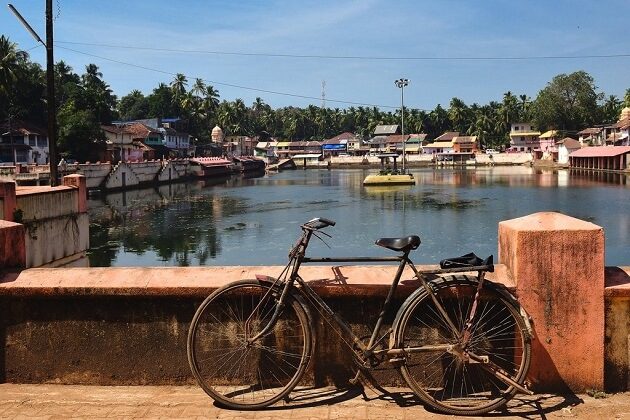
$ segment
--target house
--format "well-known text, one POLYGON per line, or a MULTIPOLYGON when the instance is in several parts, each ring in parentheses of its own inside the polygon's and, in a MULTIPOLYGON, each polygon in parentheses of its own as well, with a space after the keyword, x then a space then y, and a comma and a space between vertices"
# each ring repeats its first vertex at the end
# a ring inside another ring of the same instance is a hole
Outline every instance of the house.
POLYGON ((530 123, 512 123, 509 135, 510 137, 510 144, 509 151, 518 152, 532 152, 540 150, 540 142, 539 137, 541 133, 533 129, 533 125, 530 123))
POLYGON ((472 154, 476 153, 478 149, 477 144, 477 136, 457 136, 452 138, 453 145, 453 149, 454 153, 470 153, 472 154))
POLYGON ((563 139, 556 142, 556 146, 558 151, 558 157, 557 161, 561 164, 569 164, 569 155, 573 152, 582 148, 581 142, 569 137, 563 139))
POLYGON ((138 149, 143 151, 143 157, 145 159, 144 152, 149 151, 142 148, 139 144, 139 142, 149 147, 154 153, 154 158, 161 159, 171 157, 171 150, 165 144, 164 135, 157 129, 138 122, 133 122, 121 125, 124 129, 131 133, 133 143, 138 149))
POLYGON ((108 160, 117 161, 123 160, 124 161, 143 159, 142 151, 138 152, 140 149, 138 145, 134 143, 134 133, 126 128, 125 126, 109 125, 101 125, 101 131, 105 134, 107 149, 109 153, 108 160))
POLYGON ((611 136, 606 140, 608 144, 610 139, 610 144, 618 146, 630 146, 630 107, 625 107, 622 111, 618 122, 612 126, 611 136))
POLYGON ((330 139, 326 140, 323 144, 333 144, 338 141, 345 140, 345 146, 346 144, 345 152, 352 155, 359 155, 366 154, 369 150, 369 148, 362 148, 362 140, 353 133, 349 132, 344 132, 330 139), (329 141, 329 143, 325 142, 329 141))
POLYGON ((276 155, 281 159, 287 158, 289 154, 289 147, 291 142, 287 141, 278 141, 276 145, 276 155))
POLYGON ((408 138, 405 143, 405 152, 412 154, 418 154, 422 153, 423 147, 427 134, 410 134, 408 138))
POLYGON ((584 129, 578 132, 578 140, 582 146, 595 146, 604 144, 604 132, 603 127, 592 127, 584 129))
POLYGON ((49 148, 47 131, 28 122, 16 121, 12 121, 11 126, 6 123, 0 125, 0 165, 12 165, 17 163, 24 164, 47 164, 49 160, 49 148))
POLYGON ((539 139, 540 147, 540 151, 536 150, 536 154, 538 159, 545 158, 552 158, 553 160, 557 160, 557 155, 558 151, 555 143, 559 140, 559 130, 550 130, 540 135, 539 139))
POLYGON ((349 139, 351 139, 355 136, 351 133, 343 133, 330 139, 324 140, 322 143, 322 153, 326 156, 337 156, 340 154, 348 154, 348 149, 347 144, 349 139))
POLYGON ((263 157, 271 159, 277 158, 276 150, 278 142, 276 141, 259 141, 254 148, 254 156, 259 157, 263 157))
POLYGON ((178 131, 172 128, 166 123, 163 127, 157 128, 162 134, 164 138, 164 142, 165 146, 173 152, 171 154, 175 156, 188 156, 188 150, 190 146, 190 140, 191 136, 187 133, 178 131))
POLYGON ((441 135, 435 139, 433 143, 430 143, 423 146, 423 154, 433 154, 454 153, 455 151, 453 139, 459 136, 459 132, 446 132, 441 135))

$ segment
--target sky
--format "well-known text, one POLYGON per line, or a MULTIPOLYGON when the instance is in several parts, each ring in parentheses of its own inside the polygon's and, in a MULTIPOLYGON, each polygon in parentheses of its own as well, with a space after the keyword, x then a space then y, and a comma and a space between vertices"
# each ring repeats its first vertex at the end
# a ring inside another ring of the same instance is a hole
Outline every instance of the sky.
MULTIPOLYGON (((405 92, 405 107, 431 110, 439 103, 446 108, 452 97, 458 97, 468 104, 500 101, 505 92, 535 96, 555 75, 584 70, 592 75, 600 91, 621 97, 630 85, 630 45, 627 34, 630 0, 486 0, 470 1, 448 0, 307 0, 237 0, 215 1, 111 0, 107 1, 53 0, 55 12, 55 61, 63 60, 81 74, 89 62, 98 65, 106 81, 120 98, 135 88, 148 95, 160 82, 169 83, 175 73, 183 73, 192 81, 198 76, 216 87, 222 99, 232 100, 240 98, 250 105, 258 95, 271 107, 321 105, 322 84, 325 80, 326 106, 344 108, 353 105, 335 100, 388 107, 400 106, 400 92, 393 81, 403 76, 411 81, 405 92), (584 56, 627 55, 623 57, 532 60, 438 60, 434 58, 530 57, 535 56, 584 56), (350 59, 275 57, 257 54, 376 57, 380 59, 350 59), (304 96, 312 99, 244 89, 231 85, 304 96), (400 60, 382 59, 387 57, 421 58, 400 60), (216 54, 208 52, 242 53, 255 55, 216 54)), ((34 61, 45 64, 45 49, 38 45, 5 6, 0 11, 0 32, 28 52, 34 61)), ((45 40, 44 0, 12 0, 14 5, 45 40)))

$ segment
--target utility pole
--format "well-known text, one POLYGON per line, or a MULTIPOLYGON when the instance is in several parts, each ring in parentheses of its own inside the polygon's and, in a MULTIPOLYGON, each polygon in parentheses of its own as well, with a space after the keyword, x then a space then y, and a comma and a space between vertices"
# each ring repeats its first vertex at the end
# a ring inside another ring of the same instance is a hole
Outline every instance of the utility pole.
POLYGON ((56 142, 56 110, 55 101, 54 78, 53 36, 52 0, 46 0, 46 9, 45 13, 46 27, 46 43, 42 40, 29 24, 14 7, 10 3, 8 7, 11 11, 37 42, 41 43, 46 48, 47 56, 46 76, 47 78, 47 100, 48 122, 49 157, 50 173, 50 186, 56 186, 58 182, 58 176, 56 142))
POLYGON ((53 35, 53 27, 52 0, 46 0, 46 36, 47 68, 46 72, 47 80, 47 99, 48 121, 49 160, 50 162, 50 185, 54 186, 58 185, 58 163, 56 145, 56 111, 54 77, 53 35))

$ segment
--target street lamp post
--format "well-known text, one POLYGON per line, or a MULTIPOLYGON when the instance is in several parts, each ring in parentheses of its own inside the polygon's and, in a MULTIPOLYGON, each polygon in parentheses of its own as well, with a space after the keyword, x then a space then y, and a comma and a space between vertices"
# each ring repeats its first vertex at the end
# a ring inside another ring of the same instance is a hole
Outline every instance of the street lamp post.
POLYGON ((46 23, 46 43, 42 40, 24 18, 20 14, 12 4, 7 5, 11 11, 30 33, 36 41, 40 43, 46 48, 47 56, 46 62, 47 90, 48 131, 49 149, 50 179, 51 186, 56 186, 58 182, 57 153, 56 148, 56 112, 55 101, 54 78, 53 36, 52 0, 46 0, 46 9, 45 13, 46 23))
POLYGON ((395 85, 401 89, 401 125, 402 141, 403 147, 402 168, 404 174, 405 172, 405 150, 404 127, 404 87, 409 85, 409 80, 405 78, 402 78, 395 80, 395 85))

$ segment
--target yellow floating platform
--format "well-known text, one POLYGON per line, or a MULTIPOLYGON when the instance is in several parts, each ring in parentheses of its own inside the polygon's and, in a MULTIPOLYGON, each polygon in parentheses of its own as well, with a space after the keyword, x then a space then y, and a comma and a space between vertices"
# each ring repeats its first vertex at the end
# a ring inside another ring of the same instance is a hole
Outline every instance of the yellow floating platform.
POLYGON ((384 175, 376 174, 374 175, 369 175, 364 179, 363 184, 365 186, 373 186, 377 185, 381 186, 394 185, 415 185, 415 180, 412 174, 384 175))

